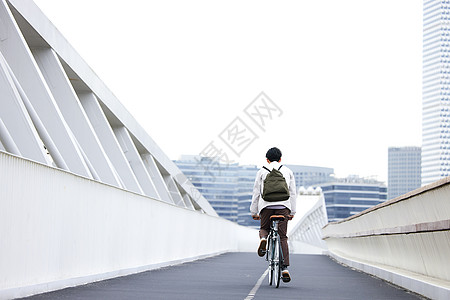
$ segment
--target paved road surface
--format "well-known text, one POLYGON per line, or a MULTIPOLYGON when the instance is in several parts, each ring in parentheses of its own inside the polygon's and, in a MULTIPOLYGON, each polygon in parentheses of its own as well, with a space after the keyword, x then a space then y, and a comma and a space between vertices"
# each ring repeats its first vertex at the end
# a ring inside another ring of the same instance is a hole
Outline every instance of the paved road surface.
POLYGON ((393 286, 381 280, 339 265, 328 257, 319 255, 291 255, 291 269, 292 282, 286 284, 281 283, 278 289, 268 285, 267 275, 262 282, 255 295, 249 295, 266 269, 266 264, 265 260, 252 253, 228 253, 222 255, 193 262, 99 282, 49 293, 34 296, 26 299, 144 299, 185 299, 216 300, 223 299, 230 300, 237 299, 241 300, 248 299, 352 299, 424 299, 416 295, 393 286))

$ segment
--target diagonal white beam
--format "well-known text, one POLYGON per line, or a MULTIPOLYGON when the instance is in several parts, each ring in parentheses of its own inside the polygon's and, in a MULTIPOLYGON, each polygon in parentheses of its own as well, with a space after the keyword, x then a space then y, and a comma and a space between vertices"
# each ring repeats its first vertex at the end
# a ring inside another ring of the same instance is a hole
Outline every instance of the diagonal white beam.
POLYGON ((118 127, 112 129, 121 147, 123 152, 129 163, 145 195, 158 199, 161 199, 142 160, 140 155, 129 133, 125 127, 118 127))
POLYGON ((14 141, 6 126, 0 118, 0 149, 14 154, 19 156, 23 156, 22 155, 20 151, 14 141))
POLYGON ((182 191, 181 190, 182 197, 186 207, 190 209, 194 210, 194 207, 189 196, 188 195, 188 194, 182 191))
POLYGON ((0 52, 0 102, 1 106, 0 113, 0 118, 19 151, 21 155, 39 162, 48 164, 49 160, 42 143, 25 108, 18 92, 10 75, 4 59, 0 52))
POLYGON ((106 153, 118 174, 125 188, 132 191, 142 194, 144 193, 124 154, 108 121, 97 99, 93 93, 87 92, 83 93, 79 93, 78 97, 89 119, 91 124, 99 139, 106 153))
POLYGON ((52 139, 62 156, 70 171, 88 177, 92 177, 74 141, 68 133, 68 127, 38 67, 8 6, 4 0, 0 0, 0 18, 2 21, 2 31, 7 37, 0 42, 0 51, 1 51, 18 80, 52 139))
POLYGON ((154 159, 149 153, 141 155, 141 156, 145 166, 152 180, 155 185, 162 200, 169 203, 174 203, 173 199, 172 198, 164 181, 164 179, 159 170, 154 159))
POLYGON ((164 179, 169 191, 172 198, 174 202, 177 206, 186 207, 186 205, 176 184, 173 178, 169 175, 166 175, 164 179))
POLYGON ((101 181, 115 186, 120 187, 120 180, 112 169, 106 154, 95 133, 63 68, 55 52, 50 48, 31 49, 34 56, 62 114, 72 132, 87 158, 101 181))

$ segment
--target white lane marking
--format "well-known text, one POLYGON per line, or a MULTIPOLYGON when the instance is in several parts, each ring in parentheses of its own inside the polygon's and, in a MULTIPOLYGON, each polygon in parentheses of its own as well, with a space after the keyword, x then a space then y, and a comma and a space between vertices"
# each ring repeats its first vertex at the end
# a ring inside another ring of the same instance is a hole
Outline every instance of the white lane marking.
POLYGON ((254 297, 256 293, 260 286, 261 286, 262 282, 268 273, 269 269, 266 269, 266 270, 259 279, 253 288, 248 295, 244 300, 252 300, 254 297))

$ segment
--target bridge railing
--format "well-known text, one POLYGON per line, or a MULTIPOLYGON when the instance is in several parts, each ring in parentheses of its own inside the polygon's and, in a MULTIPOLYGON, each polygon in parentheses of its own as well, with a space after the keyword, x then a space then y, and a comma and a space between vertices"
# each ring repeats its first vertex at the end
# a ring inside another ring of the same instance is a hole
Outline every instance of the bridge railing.
POLYGON ((432 184, 386 202, 339 222, 329 224, 323 228, 322 232, 331 256, 344 263, 352 266, 434 299, 450 299, 450 176, 432 184))
POLYGON ((258 242, 257 231, 223 219, 142 195, 0 151, 0 299, 20 297, 152 269, 229 251, 253 251, 258 242))

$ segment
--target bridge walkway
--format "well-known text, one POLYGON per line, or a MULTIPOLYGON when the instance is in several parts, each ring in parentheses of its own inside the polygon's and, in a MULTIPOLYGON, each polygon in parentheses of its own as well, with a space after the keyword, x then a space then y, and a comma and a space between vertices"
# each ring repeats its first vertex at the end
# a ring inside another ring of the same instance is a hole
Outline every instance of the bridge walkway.
POLYGON ((257 283, 266 269, 266 261, 252 253, 227 253, 221 255, 192 262, 98 282, 48 293, 33 296, 25 299, 166 299, 201 299, 228 300, 237 299, 241 300, 262 299, 393 299, 425 299, 418 295, 404 290, 381 280, 343 266, 335 262, 327 256, 319 255, 308 255, 292 254, 290 271, 292 276, 292 281, 286 284, 281 282, 278 289, 268 285, 267 275, 262 282, 258 289, 257 283), (252 291, 257 291, 253 296, 252 291))

